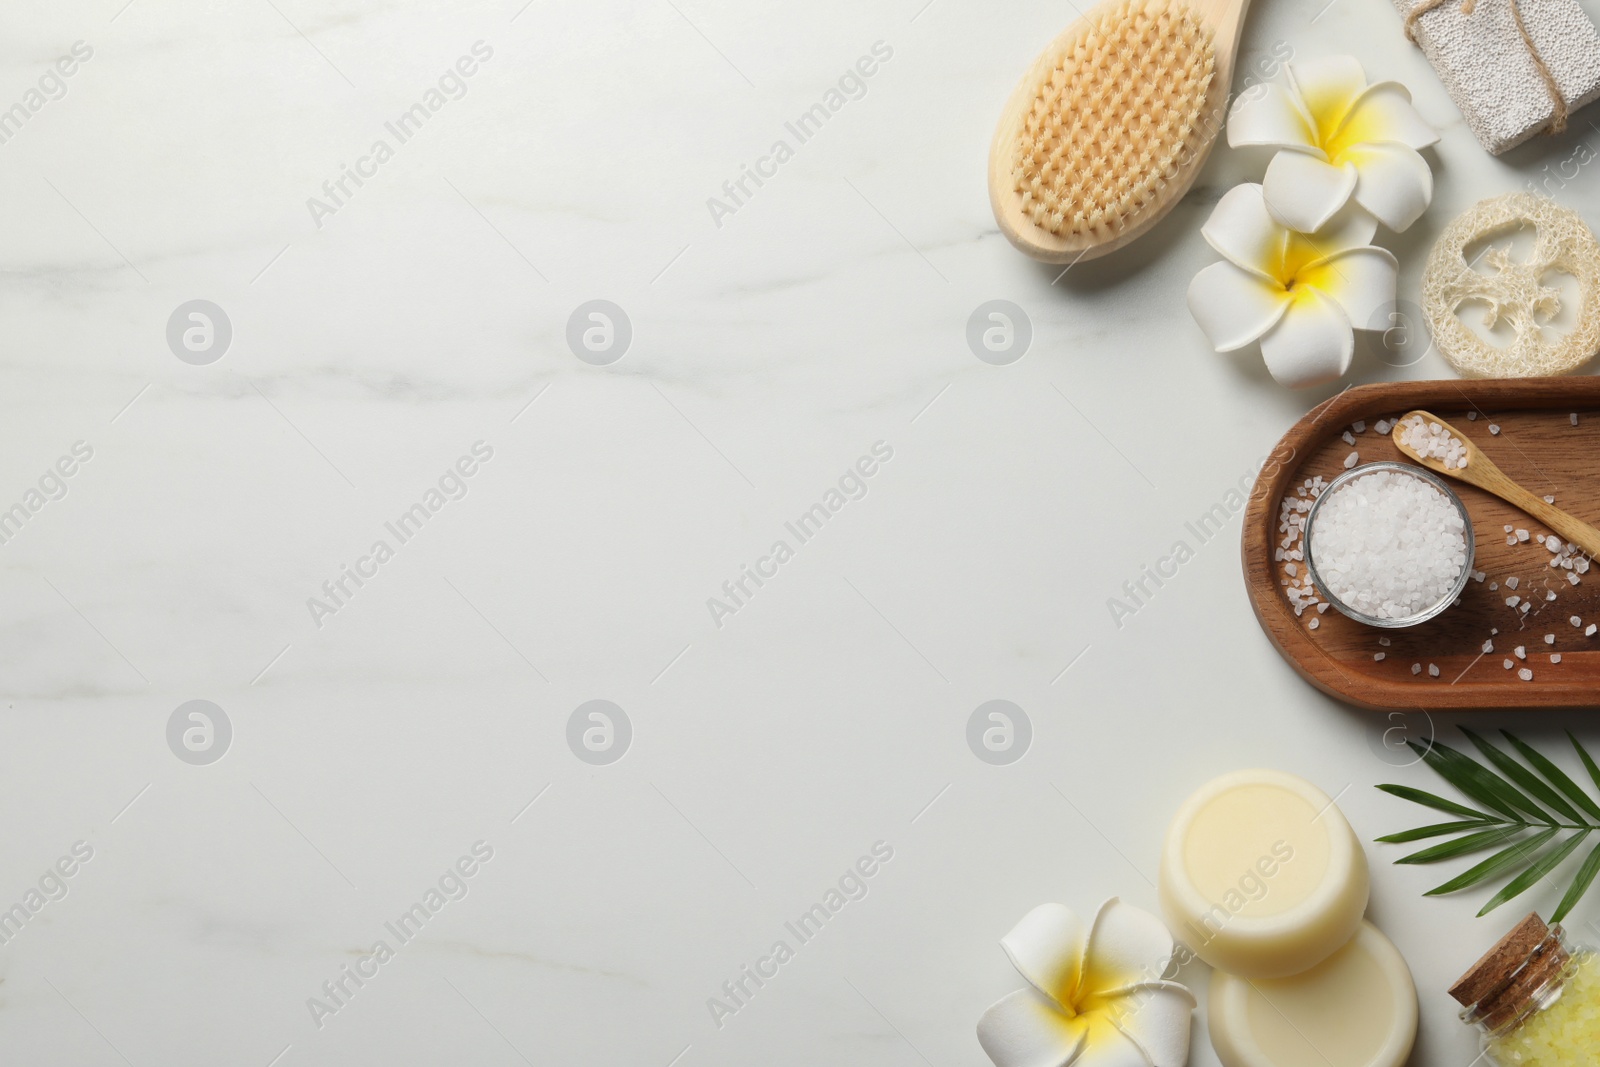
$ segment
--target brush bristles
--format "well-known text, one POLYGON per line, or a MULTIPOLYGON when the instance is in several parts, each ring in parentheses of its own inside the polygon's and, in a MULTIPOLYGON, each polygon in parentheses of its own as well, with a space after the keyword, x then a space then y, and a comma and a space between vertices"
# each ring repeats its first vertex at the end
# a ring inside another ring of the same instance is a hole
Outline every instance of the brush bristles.
POLYGON ((1092 13, 1093 26, 1062 54, 1040 85, 1024 121, 1013 163, 1013 176, 1023 209, 1036 225, 1060 237, 1112 237, 1159 196, 1161 188, 1176 176, 1205 135, 1200 122, 1215 68, 1211 30, 1180 4, 1153 8, 1144 0, 1126 0, 1114 7, 1092 13))

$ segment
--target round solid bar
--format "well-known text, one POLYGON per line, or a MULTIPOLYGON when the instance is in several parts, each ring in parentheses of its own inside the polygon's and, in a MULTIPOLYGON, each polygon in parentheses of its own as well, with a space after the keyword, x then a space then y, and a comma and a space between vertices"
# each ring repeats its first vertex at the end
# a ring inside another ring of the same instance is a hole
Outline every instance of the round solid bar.
POLYGON ((1246 978, 1278 978, 1310 970, 1351 939, 1367 906, 1369 887, 1367 860, 1355 833, 1329 796, 1306 780, 1283 772, 1258 769, 1235 772, 1209 782, 1183 803, 1169 827, 1161 858, 1160 893, 1164 914, 1175 935, 1212 967, 1246 978))
POLYGON ((1404 959, 1392 943, 1370 923, 1362 922, 1351 941, 1309 972, 1284 978, 1249 980, 1216 971, 1210 981, 1208 1018, 1211 1042, 1224 1067, 1401 1067, 1409 1056, 1416 1036, 1418 1013, 1415 985, 1404 959))

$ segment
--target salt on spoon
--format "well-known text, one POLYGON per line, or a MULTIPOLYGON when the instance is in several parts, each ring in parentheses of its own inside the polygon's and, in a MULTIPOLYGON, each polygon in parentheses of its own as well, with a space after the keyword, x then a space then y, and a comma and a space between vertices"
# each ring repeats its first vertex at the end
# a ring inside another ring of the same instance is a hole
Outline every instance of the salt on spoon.
POLYGON ((1432 471, 1474 485, 1512 504, 1546 525, 1580 548, 1591 557, 1600 556, 1600 531, 1529 492, 1506 475, 1467 437, 1444 420, 1423 410, 1413 410, 1396 422, 1391 433, 1395 445, 1409 458, 1432 471))

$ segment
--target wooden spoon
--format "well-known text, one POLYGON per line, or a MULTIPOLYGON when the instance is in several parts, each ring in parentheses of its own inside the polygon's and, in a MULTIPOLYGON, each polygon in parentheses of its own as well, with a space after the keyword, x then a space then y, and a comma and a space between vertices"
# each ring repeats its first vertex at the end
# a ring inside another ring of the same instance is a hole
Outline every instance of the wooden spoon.
POLYGON ((1007 100, 991 146, 988 173, 991 204, 1000 230, 1013 245, 1031 257, 1049 263, 1074 263, 1119 249, 1151 230, 1190 189, 1225 123, 1243 23, 1249 0, 1105 0, 1061 33, 1037 59, 1007 100), (1057 67, 1086 38, 1125 30, 1135 18, 1169 14, 1191 17, 1210 35, 1209 45, 1201 44, 1199 54, 1209 49, 1212 66, 1211 82, 1203 93, 1183 95, 1164 82, 1194 49, 1159 34, 1135 34, 1136 40, 1122 42, 1131 52, 1122 58, 1134 71, 1148 71, 1156 94, 1167 94, 1167 103, 1178 110, 1194 107, 1196 116, 1175 157, 1170 174, 1117 170, 1125 156, 1114 144, 1116 131, 1147 131, 1157 128, 1149 112, 1136 110, 1121 73, 1093 69, 1064 94, 1059 115, 1069 128, 1110 130, 1075 166, 1085 178, 1123 189, 1107 213, 1112 220, 1084 232, 1058 234, 1036 224, 1026 209, 1013 172, 1013 162, 1041 85, 1058 76, 1057 67), (1107 100, 1120 100, 1125 114, 1107 100))
POLYGON ((1412 410, 1394 424, 1391 436, 1398 449, 1415 462, 1433 471, 1478 487, 1512 504, 1549 527, 1566 540, 1576 545, 1591 557, 1600 557, 1600 531, 1536 496, 1508 477, 1468 438, 1448 422, 1423 410, 1412 410), (1422 457, 1403 441, 1404 422, 1418 416, 1426 422, 1437 423, 1465 446, 1467 462, 1465 467, 1446 467, 1439 459, 1422 457))

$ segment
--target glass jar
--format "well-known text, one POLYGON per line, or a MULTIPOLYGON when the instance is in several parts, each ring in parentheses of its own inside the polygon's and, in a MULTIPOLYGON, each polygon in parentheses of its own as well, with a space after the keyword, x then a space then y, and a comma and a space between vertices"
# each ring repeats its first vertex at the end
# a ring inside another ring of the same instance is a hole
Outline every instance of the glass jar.
POLYGON ((1460 1018, 1479 1029, 1487 1060, 1502 1067, 1586 1067, 1600 1061, 1600 954, 1569 942, 1561 925, 1549 927, 1534 913, 1512 930, 1451 988, 1450 994, 1465 1006, 1460 1018))

